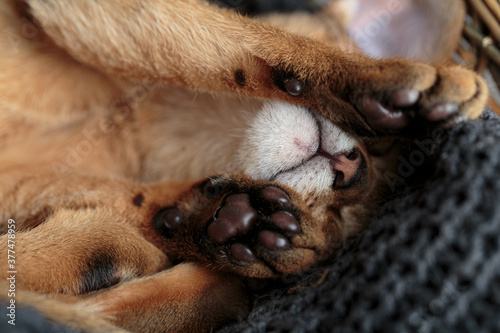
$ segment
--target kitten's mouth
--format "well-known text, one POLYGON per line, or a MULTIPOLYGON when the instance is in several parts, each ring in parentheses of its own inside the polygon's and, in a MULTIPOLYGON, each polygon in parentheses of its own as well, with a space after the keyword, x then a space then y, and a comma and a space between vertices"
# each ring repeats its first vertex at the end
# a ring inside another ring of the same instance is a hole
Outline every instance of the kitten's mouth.
MULTIPOLYGON (((339 135, 339 133, 331 130, 335 126, 310 109, 308 111, 316 121, 317 129, 313 135, 317 137, 317 143, 314 148, 309 147, 309 156, 293 167, 280 171, 273 176, 270 180, 278 180, 287 178, 287 175, 293 176, 299 170, 313 173, 317 172, 317 167, 330 168, 333 178, 332 188, 345 188, 356 182, 362 171, 366 166, 366 162, 364 156, 357 148, 353 148, 352 142, 343 135, 339 135), (321 160, 321 162, 315 161, 316 159, 321 160), (340 142, 343 140, 348 142, 340 142)), ((300 145, 296 145, 301 148, 300 145)))
POLYGON ((318 164, 316 163, 307 163, 313 161, 316 159, 322 159, 326 158, 334 175, 332 187, 335 188, 345 188, 355 183, 366 166, 366 163, 363 154, 357 149, 353 149, 352 151, 333 154, 333 155, 319 148, 318 151, 308 160, 298 165, 286 170, 284 170, 271 177, 270 181, 278 181, 288 175, 293 175, 297 170, 304 169, 311 169, 310 172, 314 172, 318 164))

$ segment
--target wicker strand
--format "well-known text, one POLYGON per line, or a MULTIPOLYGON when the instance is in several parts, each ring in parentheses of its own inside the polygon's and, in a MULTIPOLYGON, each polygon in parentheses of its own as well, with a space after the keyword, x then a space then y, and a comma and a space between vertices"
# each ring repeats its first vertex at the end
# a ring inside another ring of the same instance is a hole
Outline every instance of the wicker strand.
POLYGON ((499 22, 500 19, 500 3, 497 1, 499 0, 485 0, 485 2, 488 6, 492 13, 499 22))
POLYGON ((489 28, 491 33, 496 40, 500 40, 500 25, 497 20, 497 19, 486 5, 480 0, 468 0, 471 5, 481 18, 485 25, 489 28))
POLYGON ((491 38, 483 35, 483 34, 473 27, 467 24, 464 28, 464 33, 467 38, 477 46, 481 47, 482 50, 488 57, 490 59, 500 66, 500 51, 493 43, 491 38))
MULTIPOLYGON (((463 34, 464 40, 469 43, 461 45, 457 51, 459 57, 469 68, 473 69, 480 75, 484 74, 487 69, 491 78, 489 82, 491 89, 496 91, 500 90, 500 0, 464 0, 467 5, 468 18, 465 23, 463 34), (495 84, 497 89, 492 89, 495 84)), ((493 93, 488 104, 492 108, 500 115, 500 95, 493 93)))

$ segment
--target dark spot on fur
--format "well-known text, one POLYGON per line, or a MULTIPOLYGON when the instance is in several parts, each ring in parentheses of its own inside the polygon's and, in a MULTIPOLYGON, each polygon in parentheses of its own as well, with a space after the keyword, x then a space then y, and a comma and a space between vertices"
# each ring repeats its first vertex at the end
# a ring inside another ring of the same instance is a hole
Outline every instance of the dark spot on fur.
POLYGON ((130 103, 130 101, 123 97, 121 98, 116 100, 113 106, 113 107, 115 110, 116 111, 125 114, 129 113, 131 108, 130 103))
POLYGON ((102 289, 108 288, 118 283, 121 279, 116 275, 117 271, 117 261, 113 253, 108 250, 99 250, 92 253, 87 262, 82 278, 80 286, 80 293, 83 294, 102 289))
POLYGON ((246 74, 244 70, 240 69, 239 69, 234 72, 234 74, 236 83, 241 86, 245 86, 246 84, 246 74))
MULTIPOLYGON (((14 9, 19 16, 23 20, 25 24, 33 25, 33 27, 30 28, 34 28, 35 22, 35 21, 31 12, 31 8, 29 4, 27 2, 23 1, 16 1, 12 4, 14 5, 14 9)), ((25 36, 23 37, 27 37, 29 36, 25 36)))
POLYGON ((133 199, 133 204, 138 207, 141 207, 144 200, 144 197, 142 193, 140 193, 136 195, 133 199))

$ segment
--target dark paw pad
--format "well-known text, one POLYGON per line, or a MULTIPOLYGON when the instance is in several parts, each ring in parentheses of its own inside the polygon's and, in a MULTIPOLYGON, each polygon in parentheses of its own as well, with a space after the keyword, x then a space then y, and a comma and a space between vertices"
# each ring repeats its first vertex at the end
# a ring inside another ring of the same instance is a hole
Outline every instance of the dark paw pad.
POLYGON ((244 193, 227 196, 225 203, 218 212, 217 217, 209 226, 207 232, 209 237, 217 243, 222 243, 239 234, 247 233, 254 225, 258 217, 258 213, 251 205, 249 195, 244 193))
POLYGON ((280 251, 287 250, 290 246, 288 239, 280 234, 268 230, 264 230, 259 233, 258 238, 258 242, 267 249, 273 251, 280 251))
POLYGON ((399 89, 394 92, 390 98, 390 102, 394 107, 399 108, 409 107, 415 105, 419 100, 422 94, 418 91, 413 89, 399 89))
POLYGON ((207 228, 207 235, 214 243, 224 246, 231 258, 239 264, 247 264, 257 260, 261 251, 279 252, 288 250, 291 246, 289 238, 301 232, 300 224, 291 212, 291 200, 287 193, 276 187, 270 186, 261 190, 257 195, 253 196, 247 193, 241 193, 229 195, 218 210, 214 219, 207 228))
POLYGON ((401 110, 396 109, 385 106, 380 102, 372 98, 364 97, 358 101, 357 106, 359 111, 365 116, 368 123, 373 129, 381 131, 390 131, 399 130, 405 127, 409 124, 409 120, 408 115, 401 110))
POLYGON ((432 122, 437 122, 444 121, 455 115, 459 113, 459 105, 452 103, 440 103, 428 109, 421 111, 421 115, 425 117, 428 120, 432 122))
POLYGON ((412 118, 418 118, 428 124, 438 124, 439 126, 446 127, 448 123, 454 119, 460 111, 460 107, 455 103, 439 102, 432 104, 422 102, 422 93, 413 89, 399 89, 390 94, 387 98, 380 100, 370 97, 363 97, 358 100, 356 104, 357 108, 365 117, 369 125, 374 129, 382 132, 386 131, 393 132, 403 129, 409 125, 412 118))
POLYGON ((284 206, 289 205, 290 203, 290 197, 282 190, 276 187, 272 186, 270 186, 262 190, 260 194, 260 198, 268 202, 273 203, 278 203, 284 206))
POLYGON ((255 261, 256 259, 254 252, 247 246, 243 244, 237 243, 231 245, 230 250, 232 257, 237 261, 243 263, 251 263, 255 261))
POLYGON ((153 224, 156 230, 161 231, 162 234, 167 233, 176 229, 184 222, 184 217, 182 213, 178 208, 174 207, 169 207, 161 210, 157 213, 153 219, 153 224))
POLYGON ((291 234, 296 234, 302 231, 297 221, 293 215, 287 212, 277 212, 270 215, 270 220, 273 226, 286 233, 291 234))

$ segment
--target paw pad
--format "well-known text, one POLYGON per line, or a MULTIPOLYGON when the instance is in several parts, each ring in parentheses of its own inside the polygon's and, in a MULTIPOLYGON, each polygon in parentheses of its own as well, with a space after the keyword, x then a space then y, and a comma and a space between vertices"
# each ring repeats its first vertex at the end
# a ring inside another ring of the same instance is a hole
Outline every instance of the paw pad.
POLYGON ((434 106, 427 110, 423 110, 422 113, 423 116, 430 121, 435 122, 446 120, 459 112, 459 108, 457 104, 451 103, 442 103, 434 106))
POLYGON ((213 242, 219 245, 227 245, 227 249, 232 259, 241 264, 247 264, 253 262, 257 259, 259 251, 279 252, 288 250, 291 246, 289 238, 301 232, 300 224, 294 216, 288 211, 291 207, 291 200, 287 193, 277 187, 269 186, 260 191, 255 197, 255 201, 252 200, 252 195, 245 193, 241 193, 229 195, 217 212, 214 221, 207 227, 207 235, 213 242))
POLYGON ((170 208, 165 208, 159 211, 156 215, 153 220, 154 227, 158 230, 164 230, 171 231, 176 229, 184 222, 184 217, 182 213, 178 208, 174 207, 168 207, 170 208))
POLYGON ((376 130, 382 130, 380 131, 388 130, 388 131, 401 129, 405 127, 410 123, 408 117, 402 110, 393 110, 384 106, 376 100, 368 97, 364 97, 358 101, 357 106, 360 112, 365 115, 366 119, 370 126, 376 130))
POLYGON ((259 233, 258 238, 259 243, 269 250, 276 251, 280 251, 285 250, 289 248, 290 244, 287 238, 277 233, 268 230, 264 230, 259 233))
POLYGON ((266 187, 260 194, 260 198, 271 203, 278 203, 284 206, 290 204, 290 197, 282 190, 276 187, 272 186, 268 187, 266 187))
POLYGON ((429 124, 437 125, 442 127, 446 127, 456 119, 461 110, 460 105, 455 102, 446 101, 445 97, 437 95, 427 95, 414 89, 403 88, 396 90, 381 100, 371 97, 362 97, 357 101, 356 105, 358 109, 365 117, 369 125, 374 129, 382 132, 387 131, 392 132, 400 130, 408 126, 411 119, 417 117, 429 124))
POLYGON ((286 212, 275 212, 277 213, 273 213, 270 217, 271 223, 279 229, 287 233, 292 234, 296 234, 300 232, 301 230, 300 226, 295 218, 290 213, 286 212))
POLYGON ((256 258, 252 250, 248 247, 244 245, 239 243, 236 243, 231 245, 230 249, 232 257, 237 261, 243 263, 250 263, 255 262, 256 258))
POLYGON ((391 104, 395 107, 401 108, 405 107, 409 107, 417 103, 420 98, 421 95, 419 91, 412 89, 400 89, 395 91, 392 95, 390 99, 391 104))
POLYGON ((288 78, 290 79, 286 79, 283 81, 283 85, 286 91, 292 96, 298 96, 302 93, 303 89, 303 84, 298 79, 294 78, 288 78))
POLYGON ((217 243, 223 243, 227 241, 231 238, 239 234, 246 233, 252 228, 256 221, 259 213, 251 206, 249 194, 239 194, 231 195, 226 198, 225 204, 218 212, 217 217, 209 226, 207 232, 209 237, 217 243))

